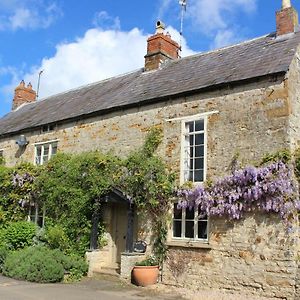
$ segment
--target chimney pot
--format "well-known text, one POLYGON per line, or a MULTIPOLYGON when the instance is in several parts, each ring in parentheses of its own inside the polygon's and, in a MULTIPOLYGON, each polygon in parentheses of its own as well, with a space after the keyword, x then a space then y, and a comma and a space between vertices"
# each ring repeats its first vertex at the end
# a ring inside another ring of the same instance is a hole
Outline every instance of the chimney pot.
POLYGON ((24 80, 21 80, 20 85, 19 83, 19 87, 25 87, 25 83, 24 80))
POLYGON ((289 0, 283 0, 282 3, 282 9, 290 8, 291 6, 291 1, 289 0))
POLYGON ((163 34, 165 29, 165 24, 159 20, 156 22, 156 34, 163 34))

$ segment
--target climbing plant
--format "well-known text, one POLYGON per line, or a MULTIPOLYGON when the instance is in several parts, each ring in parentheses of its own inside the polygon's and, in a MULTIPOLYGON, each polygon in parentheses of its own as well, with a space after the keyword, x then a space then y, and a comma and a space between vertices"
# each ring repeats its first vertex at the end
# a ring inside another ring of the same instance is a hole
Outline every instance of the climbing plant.
POLYGON ((114 185, 119 177, 118 173, 120 168, 120 160, 114 156, 109 154, 103 154, 97 151, 74 155, 70 154, 58 154, 45 166, 44 170, 38 178, 37 183, 40 193, 40 198, 43 199, 46 210, 47 221, 48 225, 58 225, 65 231, 60 234, 66 235, 71 242, 70 247, 75 251, 82 253, 89 247, 91 230, 95 217, 97 222, 94 226, 99 226, 100 200, 114 185))
POLYGON ((19 165, 11 168, 0 164, 0 225, 6 224, 11 221, 24 220, 28 212, 27 206, 36 201, 38 192, 35 184, 35 180, 38 176, 40 172, 40 168, 34 166, 26 163, 23 163, 19 165))
POLYGON ((240 219, 245 212, 258 210, 260 211, 277 213, 282 219, 287 228, 291 228, 294 220, 296 219, 300 208, 300 203, 296 187, 291 168, 286 164, 280 161, 258 168, 250 166, 240 170, 234 171, 232 175, 227 176, 217 181, 209 186, 198 186, 193 189, 183 189, 179 190, 178 195, 180 199, 179 206, 188 208, 199 207, 204 215, 213 216, 226 216, 232 219, 240 219))
POLYGON ((168 225, 168 218, 171 198, 174 190, 174 174, 168 171, 168 168, 161 158, 157 156, 156 151, 163 139, 162 129, 154 126, 149 132, 142 148, 130 154, 124 163, 123 175, 120 184, 124 192, 137 207, 138 211, 149 214, 152 222, 152 231, 155 238, 154 243, 154 253, 161 264, 164 259, 167 251, 166 244, 168 225))

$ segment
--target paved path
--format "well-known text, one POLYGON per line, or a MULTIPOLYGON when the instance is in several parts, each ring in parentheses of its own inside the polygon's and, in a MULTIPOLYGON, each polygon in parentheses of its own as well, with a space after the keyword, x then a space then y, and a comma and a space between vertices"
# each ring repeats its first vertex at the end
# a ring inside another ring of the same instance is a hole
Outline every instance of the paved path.
POLYGON ((3 300, 81 300, 135 300, 148 300, 152 299, 169 300, 178 300, 183 299, 178 296, 162 293, 147 289, 140 288, 120 282, 119 280, 113 280, 106 278, 99 278, 93 279, 85 278, 82 282, 73 284, 39 284, 20 281, 0 276, 0 299, 3 300))

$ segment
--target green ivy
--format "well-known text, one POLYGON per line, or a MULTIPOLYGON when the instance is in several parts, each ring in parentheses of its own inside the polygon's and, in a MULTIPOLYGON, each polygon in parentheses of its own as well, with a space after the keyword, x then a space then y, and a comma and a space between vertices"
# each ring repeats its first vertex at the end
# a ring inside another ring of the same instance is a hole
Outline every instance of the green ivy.
POLYGON ((154 126, 149 132, 147 136, 143 147, 132 153, 125 162, 125 172, 122 183, 122 189, 132 200, 137 207, 139 212, 146 213, 150 215, 152 222, 152 229, 154 237, 154 253, 161 264, 165 258, 167 249, 166 244, 168 216, 171 202, 170 200, 173 194, 175 177, 173 173, 169 172, 167 167, 163 160, 155 154, 158 147, 162 140, 162 129, 154 126))

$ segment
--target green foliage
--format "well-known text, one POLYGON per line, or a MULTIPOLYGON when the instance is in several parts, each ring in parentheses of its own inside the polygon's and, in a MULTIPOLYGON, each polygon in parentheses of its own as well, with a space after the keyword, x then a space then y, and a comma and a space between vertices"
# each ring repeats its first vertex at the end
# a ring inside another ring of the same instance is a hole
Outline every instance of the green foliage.
POLYGON ((70 256, 64 255, 60 250, 52 250, 45 247, 37 246, 12 252, 8 254, 5 260, 3 271, 4 275, 18 279, 21 279, 29 281, 45 283, 48 282, 58 282, 63 280, 65 272, 68 274, 68 281, 78 280, 87 273, 88 266, 87 265, 83 258, 75 256, 70 256))
POLYGON ((300 181, 300 149, 297 149, 294 154, 294 165, 295 175, 299 183, 300 181))
POLYGON ((0 273, 2 273, 3 268, 5 260, 6 260, 6 258, 8 255, 10 251, 11 250, 7 247, 9 246, 7 246, 3 245, 5 246, 0 246, 0 273))
POLYGON ((45 234, 45 240, 48 245, 51 249, 58 249, 64 252, 67 252, 70 247, 70 241, 64 229, 61 225, 55 225, 47 228, 45 234))
POLYGON ((6 224, 7 222, 24 220, 26 215, 28 211, 26 207, 31 203, 35 203, 37 200, 37 192, 34 179, 38 176, 41 168, 32 165, 27 163, 23 163, 15 167, 11 168, 0 164, 0 225, 6 224))
POLYGON ((99 209, 99 200, 104 195, 115 185, 118 178, 118 173, 120 169, 120 160, 109 154, 103 154, 97 151, 77 155, 63 154, 57 154, 46 166, 37 180, 37 184, 40 194, 40 198, 44 199, 47 218, 46 225, 50 226, 55 224, 59 226, 54 230, 48 232, 49 242, 53 248, 55 242, 57 247, 60 239, 63 241, 63 246, 59 248, 65 251, 67 246, 72 251, 82 255, 88 249, 90 237, 92 216, 95 210, 99 209), (64 233, 58 231, 63 228, 64 233))
POLYGON ((269 153, 265 155, 264 156, 260 164, 261 165, 269 164, 269 163, 281 161, 286 164, 287 164, 291 161, 292 157, 291 153, 289 150, 285 149, 283 150, 281 150, 274 153, 269 153))
MULTIPOLYGON (((76 253, 82 255, 89 246, 92 223, 93 217, 99 216, 101 209, 100 199, 114 187, 119 188, 134 202, 140 212, 150 215, 153 222, 155 252, 161 260, 164 258, 166 250, 165 244, 167 228, 167 217, 170 205, 170 199, 173 193, 174 175, 168 171, 166 165, 155 153, 163 137, 161 128, 155 127, 149 131, 143 147, 129 155, 128 159, 122 161, 118 158, 110 154, 103 154, 99 152, 89 152, 76 155, 59 153, 52 158, 46 165, 39 167, 28 164, 23 164, 13 168, 8 168, 0 165, 0 225, 15 220, 24 220, 27 213, 26 207, 33 204, 46 207, 46 221, 45 242, 53 249, 59 249, 66 253, 76 253)), ((104 231, 100 227, 98 240, 101 246, 105 245, 104 231)), ((19 244, 15 241, 16 249, 31 244, 27 241, 19 244)), ((28 238, 32 238, 29 233, 28 238)))
POLYGON ((150 214, 153 226, 153 233, 155 237, 154 246, 154 252, 161 264, 164 259, 167 251, 166 245, 167 227, 167 218, 170 205, 170 199, 173 194, 175 175, 169 172, 166 165, 155 153, 159 144, 162 140, 162 129, 155 127, 150 130, 150 131, 146 138, 144 146, 137 151, 132 153, 125 162, 125 174, 122 179, 122 189, 132 200, 136 205, 139 211, 150 214))
POLYGON ((28 248, 9 253, 5 261, 3 269, 3 274, 10 277, 17 279, 27 280, 27 281, 44 283, 57 282, 62 281, 64 274, 64 269, 62 264, 58 262, 55 256, 51 251, 46 248, 40 247, 32 247, 28 248))
POLYGON ((138 266, 155 266, 159 265, 159 263, 155 256, 151 256, 149 257, 148 257, 145 259, 141 261, 136 263, 135 265, 138 266))
POLYGON ((32 245, 33 245, 35 236, 37 231, 37 229, 36 225, 30 222, 22 221, 18 221, 20 222, 16 222, 9 224, 4 230, 3 228, 2 236, 1 234, 2 238, 1 244, 7 245, 10 249, 14 250, 26 247, 32 245))

